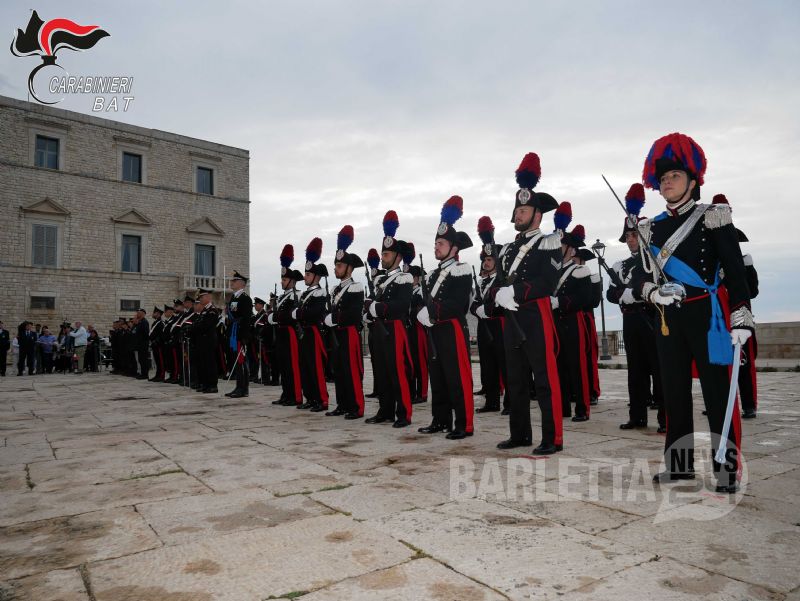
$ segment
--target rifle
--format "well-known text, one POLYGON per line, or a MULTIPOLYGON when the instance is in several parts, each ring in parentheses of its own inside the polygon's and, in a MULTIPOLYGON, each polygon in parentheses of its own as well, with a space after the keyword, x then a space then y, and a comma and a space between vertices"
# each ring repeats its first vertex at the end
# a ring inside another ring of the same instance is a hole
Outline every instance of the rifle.
MULTIPOLYGON (((657 280, 660 277, 664 282, 659 285, 659 289, 667 295, 677 295, 679 298, 675 304, 679 307, 681 301, 686 295, 686 291, 681 283, 670 281, 666 275, 650 245, 650 240, 643 236, 639 226, 637 217, 628 213, 626 208, 613 188, 604 175, 600 174, 625 214, 631 226, 635 227, 640 240, 640 250, 643 243, 649 257, 657 271, 657 280)), ((658 281, 654 282, 658 285, 658 281)))
MULTIPOLYGON (((514 311, 506 310, 506 316, 511 326, 510 331, 512 347, 519 348, 525 343, 527 339, 525 334, 518 322, 514 311)), ((507 286, 512 285, 516 279, 516 274, 509 276, 506 275, 503 268, 502 257, 498 257, 496 261, 497 275, 495 282, 501 286, 507 286)))
MULTIPOLYGON (((419 255, 420 261, 420 266, 421 272, 420 281, 424 303, 430 314, 430 293, 427 286, 427 280, 425 273, 422 254, 419 255)), ((437 351, 430 327, 425 327, 429 351, 431 360, 437 360, 437 351)))
MULTIPOLYGON (((365 265, 365 270, 367 279, 369 295, 368 298, 374 301, 376 300, 376 295, 373 281, 370 274, 370 269, 369 265, 365 265)), ((377 319, 373 322, 377 325, 375 326, 383 337, 388 337, 388 332, 386 328, 384 323, 380 320, 377 319)))
MULTIPOLYGON (((330 347, 333 352, 338 351, 339 345, 335 330, 334 328, 329 328, 328 333, 329 331, 330 347)), ((332 306, 330 294, 329 293, 328 278, 326 275, 325 280, 326 304, 326 309, 328 313, 332 314, 332 306)))
MULTIPOLYGON (((481 291, 479 283, 477 277, 474 265, 472 266, 473 276, 473 280, 475 288, 476 299, 482 300, 481 291)), ((484 324, 484 329, 487 340, 489 343, 493 343, 493 337, 487 324, 482 319, 478 318, 478 327, 484 324)))
POLYGON ((608 266, 604 259, 599 253, 600 252, 595 251, 595 254, 598 260, 599 265, 603 268, 609 277, 614 286, 624 289, 626 286, 621 280, 616 272, 608 266))

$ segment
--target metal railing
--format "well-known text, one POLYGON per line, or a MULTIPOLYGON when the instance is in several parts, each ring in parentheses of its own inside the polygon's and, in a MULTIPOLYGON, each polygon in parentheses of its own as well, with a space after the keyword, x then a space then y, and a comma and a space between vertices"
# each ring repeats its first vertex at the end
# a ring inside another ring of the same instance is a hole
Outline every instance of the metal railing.
POLYGON ((184 274, 183 279, 183 288, 187 290, 197 289, 201 288, 216 292, 226 290, 226 282, 224 277, 218 276, 196 275, 184 274))

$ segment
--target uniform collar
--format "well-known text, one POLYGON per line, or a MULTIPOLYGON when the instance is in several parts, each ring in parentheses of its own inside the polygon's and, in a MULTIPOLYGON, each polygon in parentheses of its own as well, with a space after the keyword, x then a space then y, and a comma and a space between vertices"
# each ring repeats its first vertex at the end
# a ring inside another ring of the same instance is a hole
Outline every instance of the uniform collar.
POLYGON ((352 277, 348 277, 340 282, 340 286, 345 286, 349 284, 353 281, 352 277))
POLYGON ((451 257, 439 263, 439 268, 442 269, 449 267, 451 265, 456 262, 456 261, 455 257, 451 257))
POLYGON ((522 233, 522 237, 529 238, 541 233, 540 229, 538 228, 522 233))
POLYGON ((233 295, 234 298, 238 298, 240 296, 244 293, 244 288, 243 288, 234 292, 233 295))
POLYGON ((385 275, 386 276, 388 277, 396 274, 400 272, 402 268, 398 267, 386 272, 385 275))
POLYGON ((675 217, 686 214, 688 212, 697 204, 692 198, 682 204, 675 207, 674 208, 667 205, 667 211, 670 216, 675 217))
POLYGON ((214 303, 210 302, 204 306, 204 309, 210 309, 214 303))
POLYGON ((310 292, 315 290, 320 289, 320 284, 316 284, 311 286, 306 289, 306 292, 310 292))

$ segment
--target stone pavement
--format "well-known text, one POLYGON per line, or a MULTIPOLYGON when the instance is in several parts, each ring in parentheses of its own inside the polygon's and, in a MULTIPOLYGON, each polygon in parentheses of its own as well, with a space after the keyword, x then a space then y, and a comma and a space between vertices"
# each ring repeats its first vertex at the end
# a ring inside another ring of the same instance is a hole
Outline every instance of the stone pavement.
MULTIPOLYGON (((759 419, 744 424, 747 487, 732 501, 700 487, 651 486, 650 477, 659 467, 662 438, 653 431, 620 431, 617 425, 626 418, 625 371, 601 370, 603 394, 588 423, 564 422, 566 450, 546 459, 496 450, 494 445, 507 435, 506 419, 496 414, 475 416, 476 436, 461 442, 415 432, 431 418, 428 404, 414 406, 414 428, 399 430, 273 406, 277 388, 255 386, 246 400, 191 393, 178 387, 101 374, 0 378, 0 600, 41 601, 243 601, 303 597, 304 601, 367 599, 396 600, 553 599, 577 600, 660 599, 800 599, 800 406, 797 402, 800 374, 762 373, 759 419)), ((699 433, 698 452, 709 447, 708 436, 699 433)), ((376 402, 367 402, 367 414, 375 413, 376 402)), ((697 408, 696 425, 706 423, 697 408)))

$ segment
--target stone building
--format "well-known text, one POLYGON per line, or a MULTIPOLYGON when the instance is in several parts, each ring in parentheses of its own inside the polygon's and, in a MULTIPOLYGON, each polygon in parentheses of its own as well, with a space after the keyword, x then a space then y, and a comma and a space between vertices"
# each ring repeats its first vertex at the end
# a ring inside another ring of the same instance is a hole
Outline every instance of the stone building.
POLYGON ((227 276, 235 269, 247 273, 249 269, 249 152, 242 149, 0 96, 0 278, 0 319, 12 330, 24 319, 54 327, 63 319, 94 324, 102 336, 118 315, 131 316, 139 305, 148 310, 203 287, 215 290, 215 302, 222 303, 227 276))

